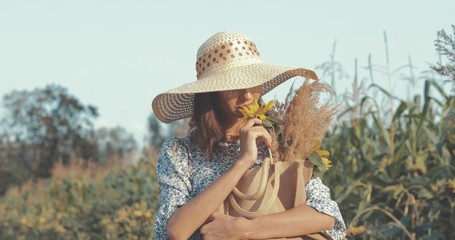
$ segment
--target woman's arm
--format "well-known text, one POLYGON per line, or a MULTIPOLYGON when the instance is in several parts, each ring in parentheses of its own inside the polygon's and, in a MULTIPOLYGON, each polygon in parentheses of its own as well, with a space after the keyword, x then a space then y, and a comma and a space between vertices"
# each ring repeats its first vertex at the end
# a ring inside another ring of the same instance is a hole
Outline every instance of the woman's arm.
POLYGON ((247 169, 253 164, 257 157, 257 150, 256 139, 260 139, 264 140, 266 144, 270 146, 271 138, 268 132, 261 126, 253 126, 256 124, 260 124, 263 122, 258 119, 250 119, 245 124, 240 131, 240 151, 239 158, 234 165, 204 191, 195 198, 182 206, 170 217, 167 223, 167 232, 170 239, 188 239, 208 218, 217 209, 230 193, 247 169))
POLYGON ((245 228, 246 238, 251 239, 262 239, 288 236, 286 237, 295 236, 300 236, 308 234, 320 232, 326 230, 332 229, 336 220, 328 215, 321 213, 310 207, 304 204, 288 210, 287 211, 268 215, 250 220, 245 228))
POLYGON ((312 233, 321 232, 329 236, 333 239, 343 239, 346 234, 346 227, 336 202, 331 199, 329 189, 323 184, 319 178, 311 180, 306 188, 307 198, 306 204, 295 207, 284 212, 267 215, 259 217, 253 220, 249 220, 244 218, 237 218, 224 215, 218 213, 214 213, 211 218, 212 221, 204 226, 201 231, 205 239, 260 239, 278 237, 300 236, 312 233))
POLYGON ((203 192, 194 199, 180 207, 169 219, 167 225, 167 232, 170 239, 188 239, 207 219, 211 214, 217 210, 217 209, 232 190, 245 171, 250 167, 246 162, 238 161, 231 168, 212 184, 203 192))
POLYGON ((346 234, 346 226, 340 211, 338 205, 335 201, 331 199, 330 189, 322 183, 321 178, 314 178, 308 183, 306 187, 306 191, 307 199, 306 204, 319 212, 332 216, 336 219, 335 224, 333 228, 322 232, 334 239, 343 239, 346 234))
POLYGON ((222 238, 237 239, 265 239, 283 237, 299 236, 328 230, 333 228, 335 221, 333 217, 319 212, 312 208, 304 204, 288 210, 284 212, 276 213, 259 217, 251 220, 244 218, 227 217, 223 214, 215 213, 212 216, 212 222, 204 225, 201 231, 205 239, 218 239, 222 238))

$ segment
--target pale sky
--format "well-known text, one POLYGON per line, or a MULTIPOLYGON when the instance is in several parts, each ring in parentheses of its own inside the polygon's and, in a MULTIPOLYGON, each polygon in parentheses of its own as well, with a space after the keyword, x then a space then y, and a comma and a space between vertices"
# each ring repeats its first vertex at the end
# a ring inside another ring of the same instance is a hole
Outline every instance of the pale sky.
MULTIPOLYGON (((438 58, 433 45, 437 31, 443 29, 451 33, 451 24, 455 24, 455 0, 415 1, 393 1, 389 0, 373 1, 327 1, 305 1, 301 0, 287 1, 246 0, 216 1, 142 1, 90 0, 66 1, 62 0, 18 1, 0 0, 0 97, 13 90, 33 89, 51 83, 56 83, 65 87, 83 103, 97 105, 100 115, 95 126, 123 126, 140 139, 146 132, 146 120, 151 111, 150 103, 157 94, 195 80, 195 61, 197 49, 204 41, 217 32, 226 31, 240 32, 252 38, 256 44, 264 61, 284 65, 312 68, 328 60, 335 40, 337 41, 336 57, 351 77, 337 81, 337 91, 342 92, 352 84, 354 58, 358 58, 359 68, 367 65, 368 54, 372 54, 373 63, 385 66, 385 57, 383 31, 387 33, 392 69, 407 64, 410 54, 417 73, 428 69, 428 64, 436 62, 438 58)), ((283 89, 268 94, 270 98, 283 96, 283 89)), ((394 91, 403 92, 399 85, 393 85, 394 91)), ((365 69, 360 75, 366 76, 365 69)))

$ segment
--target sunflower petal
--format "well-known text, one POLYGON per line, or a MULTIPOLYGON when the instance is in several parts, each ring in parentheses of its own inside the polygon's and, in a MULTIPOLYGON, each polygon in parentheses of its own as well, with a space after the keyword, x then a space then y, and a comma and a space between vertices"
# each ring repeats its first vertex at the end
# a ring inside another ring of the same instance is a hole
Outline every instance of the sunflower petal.
POLYGON ((276 102, 273 100, 272 100, 268 102, 264 109, 265 112, 267 112, 271 110, 274 106, 276 102))
POLYGON ((322 157, 323 156, 329 156, 330 155, 329 151, 323 150, 315 150, 315 151, 318 155, 322 157))
POLYGON ((332 167, 331 162, 328 158, 322 157, 321 158, 323 163, 325 167, 325 169, 326 171, 330 169, 332 167))
POLYGON ((244 118, 246 118, 250 117, 251 114, 250 114, 248 109, 244 107, 244 108, 239 109, 239 110, 242 114, 244 118))
POLYGON ((266 120, 267 118, 266 113, 274 106, 275 102, 273 100, 269 102, 266 107, 264 104, 258 102, 258 99, 255 98, 252 104, 242 107, 240 110, 243 116, 243 118, 258 118, 262 120, 266 120))
POLYGON ((262 120, 265 120, 266 118, 267 117, 263 114, 259 114, 257 117, 262 120))

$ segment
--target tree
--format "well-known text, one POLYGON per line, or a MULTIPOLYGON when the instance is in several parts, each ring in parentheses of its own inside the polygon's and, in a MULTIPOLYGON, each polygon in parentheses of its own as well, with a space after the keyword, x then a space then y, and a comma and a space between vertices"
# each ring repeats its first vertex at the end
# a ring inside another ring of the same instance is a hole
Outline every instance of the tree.
POLYGON ((129 158, 134 157, 137 147, 137 143, 132 134, 128 133, 125 129, 121 127, 111 128, 107 128, 103 127, 96 130, 95 134, 95 138, 97 143, 98 149, 98 157, 100 162, 104 164, 108 163, 111 160, 118 160, 116 159, 126 160, 129 158))
POLYGON ((96 107, 82 104, 76 97, 69 94, 66 88, 58 85, 48 85, 43 88, 37 88, 31 91, 13 91, 3 97, 3 103, 5 115, 0 122, 0 131, 4 137, 10 151, 8 162, 9 167, 18 164, 23 168, 28 169, 33 178, 42 177, 49 177, 51 168, 56 161, 60 159, 66 162, 72 157, 87 159, 94 159, 96 155, 96 144, 92 141, 93 137, 93 121, 98 115, 96 107))
POLYGON ((174 137, 181 137, 185 136, 188 131, 188 120, 184 119, 172 122, 172 123, 164 127, 162 124, 152 113, 148 118, 147 124, 148 128, 149 136, 149 143, 154 149, 159 149, 163 143, 167 138, 174 137))
POLYGON ((162 145, 165 140, 165 134, 163 128, 161 124, 156 117, 152 114, 148 117, 147 125, 149 134, 149 144, 153 147, 158 148, 162 145))

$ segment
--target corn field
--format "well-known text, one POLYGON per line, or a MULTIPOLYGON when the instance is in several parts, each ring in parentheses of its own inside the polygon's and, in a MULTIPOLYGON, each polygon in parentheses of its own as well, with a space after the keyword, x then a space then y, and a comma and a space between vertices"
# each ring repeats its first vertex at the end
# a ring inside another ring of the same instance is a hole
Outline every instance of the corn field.
POLYGON ((399 101, 399 105, 390 111, 391 119, 384 119, 384 112, 374 98, 366 96, 361 99, 359 104, 349 108, 350 119, 340 122, 326 140, 323 146, 331 152, 335 167, 324 176, 324 180, 330 187, 348 225, 348 236, 358 239, 445 239, 454 238, 455 214, 455 140, 455 99, 446 95, 435 82, 426 81, 423 99, 417 97, 412 101, 399 101), (441 102, 429 95, 431 88, 436 89, 445 100, 441 102))
MULTIPOLYGON (((325 138, 321 148, 329 151, 333 167, 323 175, 323 182, 329 186, 332 196, 338 203, 348 228, 347 239, 455 239, 455 98, 444 82, 428 77, 423 81, 422 94, 414 94, 413 98, 401 99, 375 83, 374 71, 382 71, 390 82, 396 78, 388 62, 382 68, 369 63, 367 69, 371 83, 367 89, 359 79, 356 66, 352 93, 344 96, 338 119, 325 138)), ((0 239, 150 239, 153 233, 153 219, 158 208, 159 188, 155 174, 156 154, 145 154, 137 164, 124 167, 114 167, 107 169, 83 165, 59 166, 53 171, 51 178, 12 188, 0 199, 0 239), (74 176, 65 172, 78 172, 74 176)), ((322 64, 323 72, 334 80, 337 76, 334 67, 339 68, 333 57, 330 62, 322 64)), ((413 69, 412 64, 408 64, 409 69, 413 69)))

